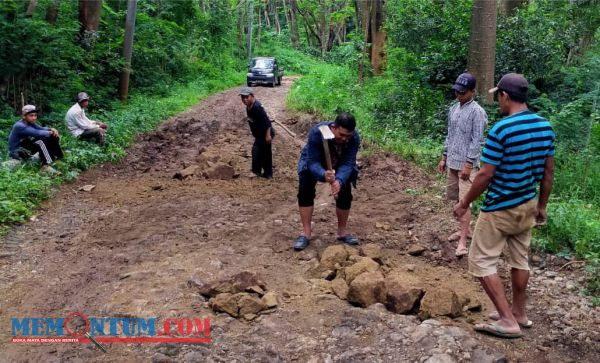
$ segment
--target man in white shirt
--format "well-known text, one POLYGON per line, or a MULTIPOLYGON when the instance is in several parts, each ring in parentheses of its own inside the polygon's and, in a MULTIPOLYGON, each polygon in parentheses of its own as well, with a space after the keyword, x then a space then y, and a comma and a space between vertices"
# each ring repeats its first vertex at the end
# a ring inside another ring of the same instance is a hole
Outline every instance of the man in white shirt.
POLYGON ((89 101, 89 95, 85 92, 80 92, 77 97, 77 103, 72 106, 68 111, 65 118, 68 128, 72 135, 82 140, 91 140, 101 145, 105 145, 105 137, 107 126, 106 124, 101 122, 90 120, 85 114, 84 108, 88 107, 89 101))

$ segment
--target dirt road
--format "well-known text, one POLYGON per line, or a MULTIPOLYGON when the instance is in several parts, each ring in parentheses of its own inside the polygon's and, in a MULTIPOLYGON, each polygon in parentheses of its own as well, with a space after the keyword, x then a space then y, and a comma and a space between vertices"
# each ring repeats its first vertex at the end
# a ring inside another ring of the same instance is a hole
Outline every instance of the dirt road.
POLYGON ((532 280, 531 318, 536 324, 521 340, 505 341, 473 333, 471 323, 484 320, 490 306, 478 284, 466 272, 466 261, 457 261, 445 239, 454 226, 448 205, 440 199, 440 183, 411 164, 366 146, 360 159, 361 175, 350 220, 350 230, 364 242, 382 245, 388 268, 410 268, 421 285, 447 287, 483 301, 483 312, 469 312, 456 319, 442 318, 422 322, 415 316, 395 315, 378 306, 365 309, 354 307, 314 283, 306 274, 317 262, 318 253, 335 242, 335 213, 331 198, 323 188, 317 192, 314 243, 300 254, 290 248, 300 229, 296 205, 296 163, 303 140, 314 119, 286 111, 284 100, 292 81, 286 78, 280 88, 255 88, 256 95, 271 116, 300 134, 295 139, 276 126, 278 134, 274 141, 274 180, 249 178, 251 138, 236 89, 217 94, 163 124, 152 134, 141 136, 122 163, 97 167, 83 174, 77 182, 62 187, 32 221, 8 234, 0 251, 0 361, 60 362, 65 361, 129 362, 133 361, 280 362, 453 362, 525 361, 529 362, 598 361, 600 311, 579 294, 581 275, 568 271, 552 272, 552 257, 538 259, 532 280), (11 317, 63 317, 74 311, 97 317, 157 317, 159 321, 172 317, 210 317, 212 344, 107 344, 107 354, 88 344, 11 344, 11 317), (190 279, 213 280, 242 271, 256 272, 281 299, 277 310, 248 322, 213 312, 203 297, 187 284, 190 279), (194 176, 180 180, 172 177, 177 171, 192 166, 204 167, 218 163, 233 166, 236 176, 223 180, 194 176), (405 253, 415 243, 427 248, 418 258, 405 253), (91 192, 79 190, 83 185, 96 185, 91 192), (564 288, 565 282, 576 286, 571 290, 564 288))

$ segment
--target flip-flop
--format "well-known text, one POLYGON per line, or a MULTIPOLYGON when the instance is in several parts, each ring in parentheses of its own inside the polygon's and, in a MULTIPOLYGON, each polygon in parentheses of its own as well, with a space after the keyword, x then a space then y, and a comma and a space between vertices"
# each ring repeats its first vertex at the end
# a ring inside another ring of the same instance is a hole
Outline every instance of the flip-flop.
POLYGON ((348 235, 337 237, 337 241, 350 245, 357 245, 359 244, 359 240, 351 235, 349 233, 348 235))
POLYGON ((509 338, 507 339, 516 338, 520 338, 523 334, 520 332, 509 332, 503 327, 495 323, 490 324, 477 324, 474 326, 474 330, 480 332, 502 338, 509 338))
POLYGON ((464 248, 457 249, 455 252, 455 256, 457 257, 461 257, 466 255, 468 254, 468 250, 465 246, 464 248))
MULTIPOLYGON (((524 328, 529 329, 533 327, 533 322, 530 320, 529 320, 525 323, 517 322, 521 328, 524 328)), ((489 313, 488 318, 495 321, 500 320, 500 316, 499 316, 498 312, 494 312, 490 314, 489 313)))
POLYGON ((304 249, 309 245, 310 241, 310 239, 303 235, 300 235, 299 237, 294 240, 293 245, 294 250, 299 251, 303 250, 304 249))

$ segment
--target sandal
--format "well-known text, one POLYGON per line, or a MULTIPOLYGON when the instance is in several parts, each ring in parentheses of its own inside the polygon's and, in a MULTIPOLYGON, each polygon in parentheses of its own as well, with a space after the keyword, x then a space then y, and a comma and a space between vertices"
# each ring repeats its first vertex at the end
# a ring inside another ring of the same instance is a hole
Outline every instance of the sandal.
POLYGON ((457 257, 461 257, 466 255, 468 254, 468 250, 465 246, 464 248, 457 249, 455 252, 455 256, 457 257))
MULTIPOLYGON (((527 322, 523 323, 517 321, 517 322, 521 328, 524 328, 529 329, 533 327, 533 323, 531 320, 527 320, 527 322)), ((500 316, 497 311, 488 315, 488 318, 495 321, 500 320, 500 316)))
POLYGON ((476 324, 473 330, 502 338, 519 338, 523 335, 520 331, 518 332, 509 332, 505 328, 501 326, 496 323, 489 324, 476 324))
POLYGON ((303 250, 304 249, 309 245, 310 239, 303 235, 300 235, 299 237, 294 240, 293 245, 294 250, 299 251, 303 250))
POLYGON ((337 241, 350 245, 357 245, 359 244, 359 240, 351 235, 349 233, 348 235, 337 237, 337 241))

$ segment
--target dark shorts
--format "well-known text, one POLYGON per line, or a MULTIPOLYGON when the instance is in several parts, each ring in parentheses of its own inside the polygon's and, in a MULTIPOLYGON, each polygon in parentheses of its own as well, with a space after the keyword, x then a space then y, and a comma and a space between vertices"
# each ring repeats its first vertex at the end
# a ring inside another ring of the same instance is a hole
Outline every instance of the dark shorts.
MULTIPOLYGON (((309 170, 299 173, 298 201, 299 207, 310 207, 314 205, 314 200, 316 196, 316 185, 317 181, 309 170)), ((346 182, 341 189, 336 200, 336 207, 342 210, 350 210, 353 197, 351 191, 351 182, 346 182)))

